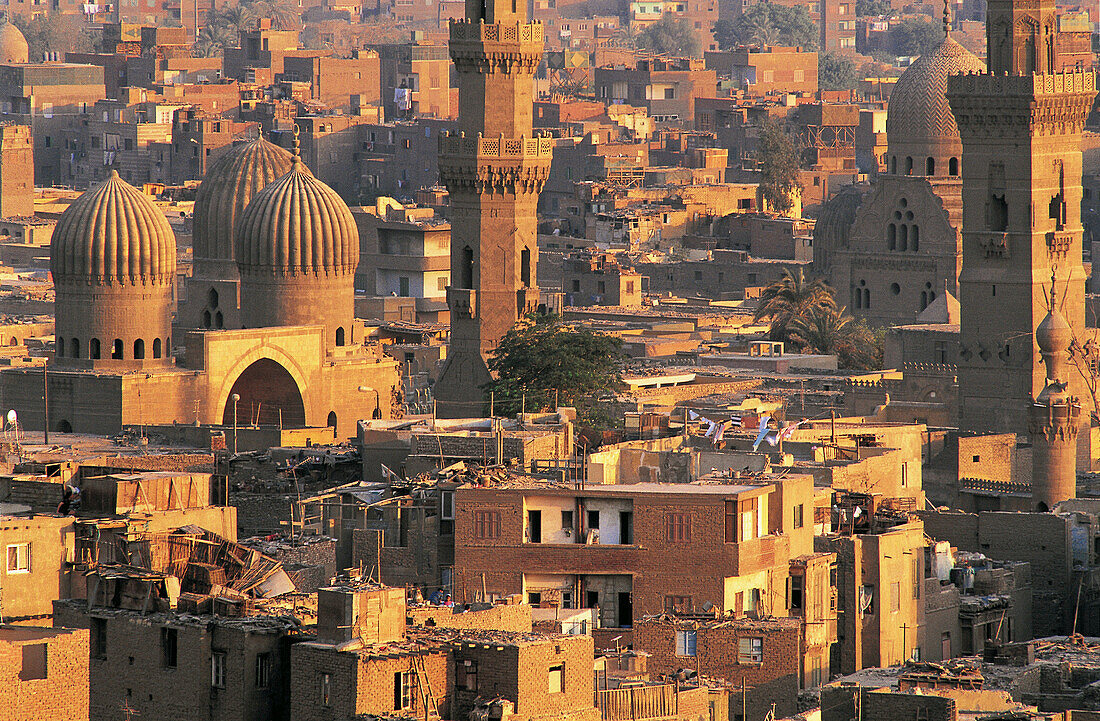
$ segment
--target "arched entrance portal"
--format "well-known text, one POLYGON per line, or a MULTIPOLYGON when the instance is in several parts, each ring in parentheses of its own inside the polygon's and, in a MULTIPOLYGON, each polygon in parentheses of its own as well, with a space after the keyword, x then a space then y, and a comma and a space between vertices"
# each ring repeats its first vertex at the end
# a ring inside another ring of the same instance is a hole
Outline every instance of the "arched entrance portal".
POLYGON ((301 393, 293 377, 284 367, 274 360, 263 358, 249 365, 235 382, 228 395, 223 415, 223 425, 232 426, 234 422, 234 404, 232 397, 235 393, 241 398, 237 403, 237 422, 238 426, 261 425, 292 427, 301 427, 305 425, 305 411, 301 393))

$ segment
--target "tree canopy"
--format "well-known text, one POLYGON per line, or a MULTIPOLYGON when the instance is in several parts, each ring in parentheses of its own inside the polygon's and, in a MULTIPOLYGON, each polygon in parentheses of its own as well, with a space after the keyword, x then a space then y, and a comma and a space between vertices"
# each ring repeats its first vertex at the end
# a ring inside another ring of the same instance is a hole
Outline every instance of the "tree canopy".
POLYGON ((868 16, 877 16, 890 14, 893 11, 889 0, 857 0, 856 7, 857 16, 863 17, 868 16))
POLYGON ((96 43, 96 37, 79 15, 55 12, 48 15, 37 15, 31 18, 16 14, 9 15, 11 23, 21 31, 28 43, 29 61, 34 62, 42 61, 45 52, 94 52, 96 43))
POLYGON ((638 47, 660 54, 665 54, 677 56, 698 56, 700 52, 700 45, 691 23, 686 19, 666 14, 661 19, 645 28, 637 37, 635 41, 638 47))
POLYGON ((804 5, 788 7, 763 0, 750 6, 734 20, 720 20, 714 23, 713 30, 715 39, 721 50, 731 49, 741 45, 759 44, 789 46, 801 46, 811 50, 817 47, 820 31, 804 5))
POLYGON ((819 55, 819 62, 818 79, 820 88, 824 90, 849 90, 857 87, 858 79, 855 63, 849 58, 834 52, 826 52, 819 55))
POLYGON ((769 208, 774 212, 784 214, 790 211, 793 205, 793 193, 800 191, 802 187, 798 177, 800 166, 799 152, 790 136, 778 121, 770 118, 764 121, 758 142, 757 157, 761 173, 760 185, 763 196, 769 208))
POLYGON ((488 361, 488 366, 495 378, 485 389, 493 393, 494 411, 497 415, 518 413, 524 405, 528 411, 551 410, 555 404, 576 407, 580 421, 595 425, 606 425, 611 418, 600 405, 600 399, 619 390, 623 385, 619 365, 622 341, 618 338, 571 326, 554 315, 532 315, 522 320, 504 336, 488 361))
POLYGON ((239 32, 255 29, 260 18, 270 18, 273 29, 280 30, 289 30, 298 29, 301 25, 301 17, 299 7, 291 0, 242 0, 241 4, 212 9, 207 13, 206 22, 199 34, 193 48, 194 55, 205 57, 221 55, 226 47, 237 47, 239 32))
POLYGON ((908 18, 893 26, 890 30, 890 41, 896 54, 910 56, 923 55, 933 51, 943 40, 944 36, 942 26, 931 21, 914 18, 908 18))

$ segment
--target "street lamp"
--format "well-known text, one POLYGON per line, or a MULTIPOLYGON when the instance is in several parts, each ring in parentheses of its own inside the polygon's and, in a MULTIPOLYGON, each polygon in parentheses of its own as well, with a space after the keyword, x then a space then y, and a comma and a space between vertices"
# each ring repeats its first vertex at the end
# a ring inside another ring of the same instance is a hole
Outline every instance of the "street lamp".
POLYGON ((374 412, 372 415, 373 418, 381 418, 380 405, 380 394, 378 390, 372 387, 366 386, 358 386, 358 392, 373 392, 376 397, 376 407, 374 412))
POLYGON ((238 433, 237 410, 238 403, 240 399, 240 394, 234 393, 231 397, 233 404, 233 439, 234 455, 236 455, 238 451, 238 433))

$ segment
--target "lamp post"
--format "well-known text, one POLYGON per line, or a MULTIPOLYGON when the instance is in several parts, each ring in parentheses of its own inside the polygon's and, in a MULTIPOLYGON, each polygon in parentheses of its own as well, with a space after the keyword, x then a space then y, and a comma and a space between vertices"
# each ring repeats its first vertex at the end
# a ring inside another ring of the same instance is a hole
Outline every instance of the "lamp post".
POLYGON ((235 456, 238 451, 238 433, 237 410, 238 403, 240 399, 240 394, 234 393, 231 397, 233 404, 233 451, 235 456))
POLYGON ((358 386, 358 392, 373 392, 376 397, 376 407, 374 413, 372 414, 372 418, 381 418, 380 405, 380 394, 378 390, 369 386, 358 386))

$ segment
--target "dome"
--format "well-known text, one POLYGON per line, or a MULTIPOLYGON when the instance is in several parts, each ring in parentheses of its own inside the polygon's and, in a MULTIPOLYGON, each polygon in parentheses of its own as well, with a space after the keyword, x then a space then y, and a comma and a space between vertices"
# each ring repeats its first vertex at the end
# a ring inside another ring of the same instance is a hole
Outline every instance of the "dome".
MULTIPOLYGON (((906 70, 897 81, 890 95, 887 114, 887 128, 889 152, 892 156, 906 156, 919 159, 944 155, 945 145, 954 150, 952 157, 962 155, 958 128, 946 97, 947 80, 950 75, 985 71, 985 64, 948 35, 933 52, 923 55, 906 70)), ((925 174, 921 165, 917 174, 925 174)))
POLYGON ((109 179, 79 196, 60 217, 53 233, 51 245, 51 271, 55 281, 76 280, 98 285, 172 285, 175 279, 176 263, 176 246, 174 234, 164 215, 147 196, 122 180, 113 170, 109 179))
POLYGON ((856 217, 857 212, 870 188, 866 185, 849 185, 839 191, 823 205, 816 220, 813 232, 814 248, 820 247, 830 250, 848 247, 851 229, 856 217))
POLYGON ((1073 332, 1071 327, 1059 311, 1051 310, 1037 327, 1035 334, 1036 341, 1042 353, 1046 354, 1063 352, 1069 348, 1073 340, 1073 332))
POLYGON ((22 32, 12 22, 6 21, 0 27, 0 63, 8 64, 17 63, 27 63, 29 59, 29 46, 22 32))
POLYGON ((197 191, 193 217, 193 248, 196 261, 208 259, 234 261, 234 230, 236 222, 252 199, 259 191, 290 170, 292 157, 288 151, 261 138, 235 146, 211 165, 197 191))
POLYGON ((260 191, 247 206, 237 225, 236 241, 236 259, 241 272, 280 276, 316 275, 335 276, 350 276, 354 274, 359 258, 359 240, 357 227, 349 208, 334 190, 314 177, 298 157, 293 157, 290 171, 260 191))

